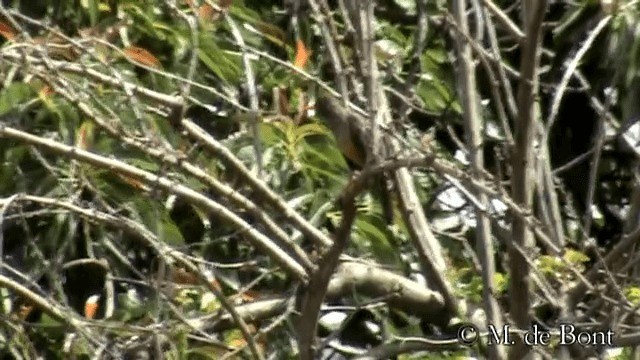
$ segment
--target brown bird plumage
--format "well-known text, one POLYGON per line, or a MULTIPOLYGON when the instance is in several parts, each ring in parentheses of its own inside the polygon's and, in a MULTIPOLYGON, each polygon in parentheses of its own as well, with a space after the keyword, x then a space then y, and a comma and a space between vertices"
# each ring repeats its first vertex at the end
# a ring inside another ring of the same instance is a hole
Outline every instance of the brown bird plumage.
MULTIPOLYGON (((356 168, 361 169, 365 166, 369 149, 366 144, 370 143, 370 133, 368 124, 364 118, 346 109, 337 99, 327 96, 322 96, 317 99, 315 107, 317 116, 324 122, 334 135, 339 149, 345 158, 349 160, 356 168)), ((385 218, 390 224, 393 220, 393 209, 391 199, 387 194, 384 177, 378 177, 375 182, 374 187, 381 201, 385 218)))
POLYGON ((342 106, 338 100, 327 96, 323 96, 318 99, 316 103, 316 110, 318 117, 326 123, 329 129, 331 129, 336 139, 339 149, 347 159, 360 168, 364 167, 367 159, 365 146, 368 136, 366 133, 364 119, 350 112, 342 106))

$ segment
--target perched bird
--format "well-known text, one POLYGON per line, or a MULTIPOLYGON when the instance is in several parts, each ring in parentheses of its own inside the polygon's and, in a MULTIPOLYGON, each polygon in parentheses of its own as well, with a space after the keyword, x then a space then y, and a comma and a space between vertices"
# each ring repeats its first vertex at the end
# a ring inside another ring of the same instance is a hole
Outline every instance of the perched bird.
POLYGON ((367 130, 367 125, 364 119, 344 108, 337 99, 327 96, 321 96, 316 102, 315 108, 317 116, 325 123, 335 136, 338 147, 347 160, 357 169, 362 169, 366 163, 367 157, 367 149, 365 144, 368 144, 369 133, 367 130))
MULTIPOLYGON (((323 121, 328 128, 332 131, 339 149, 343 155, 354 169, 358 170, 363 168, 369 159, 369 147, 371 135, 368 122, 364 118, 359 115, 354 113, 346 108, 336 99, 327 95, 322 95, 316 101, 315 109, 318 118, 323 121)), ((379 197, 387 223, 392 223, 393 219, 393 205, 391 199, 388 195, 385 178, 379 175, 374 182, 374 195, 379 197)))

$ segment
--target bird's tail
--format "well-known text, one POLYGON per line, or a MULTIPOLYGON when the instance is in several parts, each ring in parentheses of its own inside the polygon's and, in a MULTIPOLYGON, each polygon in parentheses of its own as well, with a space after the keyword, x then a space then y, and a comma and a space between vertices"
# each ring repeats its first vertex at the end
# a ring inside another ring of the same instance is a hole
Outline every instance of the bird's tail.
POLYGON ((373 185, 372 190, 374 197, 378 199, 382 210, 382 214, 387 225, 392 225, 394 222, 394 218, 393 187, 391 183, 387 174, 382 175, 384 176, 377 176, 375 180, 373 185))

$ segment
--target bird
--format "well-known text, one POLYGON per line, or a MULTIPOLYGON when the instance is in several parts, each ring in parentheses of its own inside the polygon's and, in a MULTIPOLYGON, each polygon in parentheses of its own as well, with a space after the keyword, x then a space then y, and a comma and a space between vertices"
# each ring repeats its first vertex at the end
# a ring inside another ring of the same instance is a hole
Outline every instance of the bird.
POLYGON ((335 138, 339 149, 345 158, 350 161, 352 166, 357 169, 362 169, 367 161, 367 150, 365 144, 368 143, 369 134, 366 130, 366 124, 363 118, 358 115, 351 112, 342 106, 339 101, 331 97, 325 95, 317 99, 315 109, 318 116, 332 132, 335 138))
MULTIPOLYGON (((368 152, 372 150, 366 145, 371 143, 371 133, 368 122, 361 116, 349 110, 341 104, 339 100, 329 95, 321 94, 316 101, 315 108, 316 115, 331 131, 335 137, 337 146, 344 157, 354 170, 360 170, 370 161, 368 152)), ((377 176, 372 187, 373 187, 374 196, 378 196, 383 208, 383 214, 388 224, 393 223, 393 204, 387 191, 386 180, 384 176, 377 176)))

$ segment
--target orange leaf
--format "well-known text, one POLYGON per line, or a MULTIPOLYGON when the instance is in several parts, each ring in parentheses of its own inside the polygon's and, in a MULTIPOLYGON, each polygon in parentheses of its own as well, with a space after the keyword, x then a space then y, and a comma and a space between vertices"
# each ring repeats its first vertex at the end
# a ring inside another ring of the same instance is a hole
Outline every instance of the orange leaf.
POLYGON ((13 40, 17 35, 17 33, 11 26, 4 22, 0 21, 0 35, 7 39, 8 40, 13 40))
POLYGON ((310 57, 311 53, 306 47, 302 40, 297 40, 296 43, 296 51, 295 58, 293 64, 295 66, 298 68, 303 69, 307 63, 310 57))
POLYGON ((152 54, 148 51, 142 48, 133 46, 130 46, 122 50, 127 58, 132 61, 146 66, 158 69, 162 67, 160 61, 152 54))

